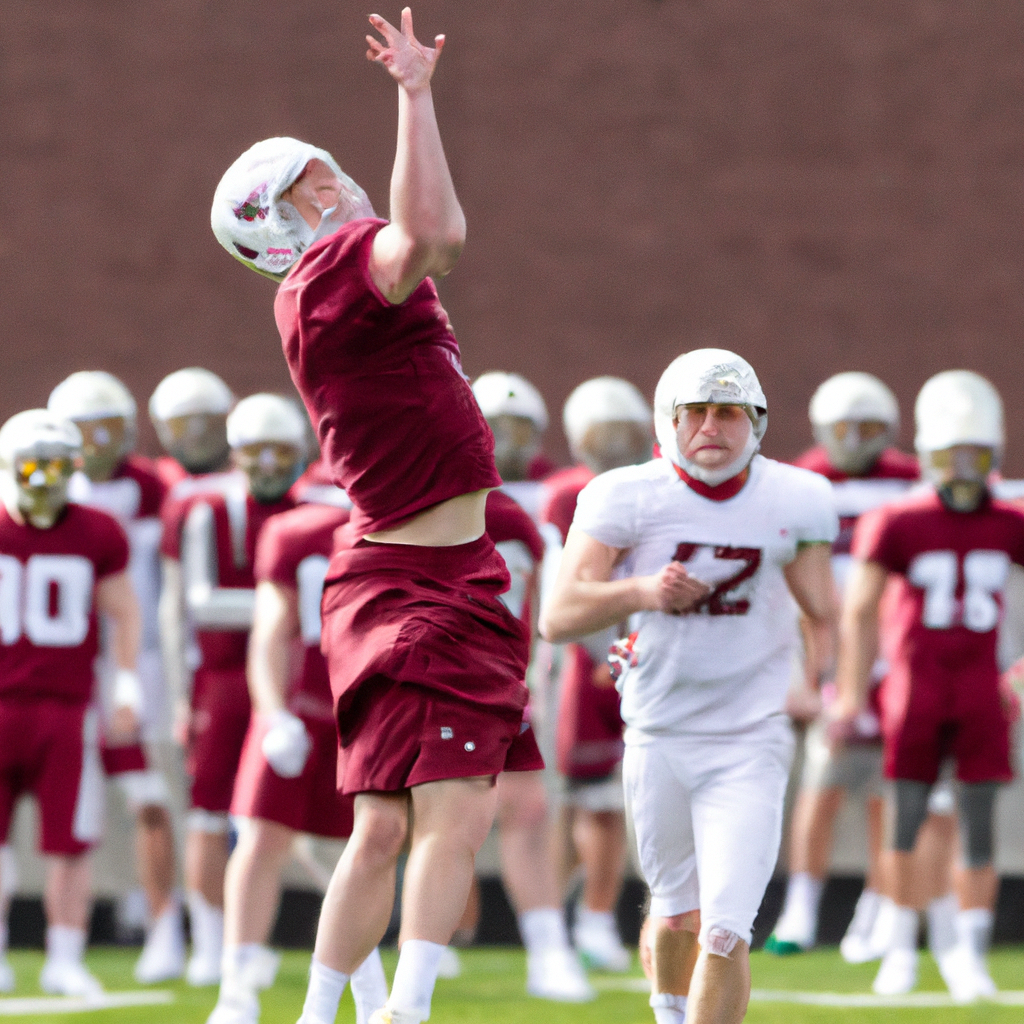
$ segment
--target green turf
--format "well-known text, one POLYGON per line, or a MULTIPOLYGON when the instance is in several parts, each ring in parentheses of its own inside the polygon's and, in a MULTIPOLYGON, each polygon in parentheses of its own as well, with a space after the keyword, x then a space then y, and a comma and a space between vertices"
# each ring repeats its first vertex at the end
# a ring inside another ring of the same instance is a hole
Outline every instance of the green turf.
MULTIPOLYGON (((654 1024, 644 993, 614 990, 620 983, 614 975, 594 976, 602 990, 596 1002, 575 1007, 530 999, 524 993, 525 963, 521 949, 476 949, 463 953, 464 974, 455 981, 438 981, 431 1021, 435 1024, 585 1024, 654 1024)), ((856 1024, 863 1020, 901 1024, 1007 1024, 1024 1020, 1023 1007, 990 1005, 930 1008, 835 1008, 752 1002, 746 1019, 753 1024, 856 1024)), ((848 993, 869 992, 876 965, 852 967, 843 963, 833 948, 782 958, 756 952, 753 956, 753 984, 755 989, 848 993)), ((175 992, 174 1005, 98 1011, 85 1014, 38 1015, 0 1018, 4 1020, 90 1024, 203 1024, 215 1000, 215 989, 194 990, 183 984, 161 986, 175 992)), ((308 953, 286 953, 274 988, 263 995, 262 1024, 294 1024, 301 1009, 309 957, 308 953)), ((136 989, 131 976, 136 951, 100 947, 89 952, 88 963, 110 991, 136 989)), ((1024 948, 1000 947, 991 957, 992 974, 1001 989, 1024 990, 1024 948)), ((10 956, 19 980, 17 996, 38 996, 37 978, 43 957, 37 952, 15 951, 10 956)), ((945 991, 929 956, 922 955, 920 991, 945 991)), ((351 1024, 355 1014, 347 994, 338 1021, 351 1024)), ((395 953, 384 953, 388 973, 393 969, 395 953)))

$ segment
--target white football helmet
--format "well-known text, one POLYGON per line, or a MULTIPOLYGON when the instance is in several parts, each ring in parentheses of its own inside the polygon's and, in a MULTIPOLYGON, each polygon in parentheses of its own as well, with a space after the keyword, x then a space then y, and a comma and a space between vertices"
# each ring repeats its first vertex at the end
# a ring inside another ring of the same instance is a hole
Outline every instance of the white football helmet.
POLYGON ((0 428, 0 498, 11 513, 16 509, 37 528, 46 529, 53 526, 67 502, 67 489, 70 478, 80 459, 82 439, 80 431, 71 421, 62 418, 45 409, 32 409, 16 414, 0 428))
POLYGON ((546 430, 549 420, 547 408, 543 398, 535 386, 518 374, 506 372, 495 371, 482 374, 472 385, 474 394, 486 419, 506 414, 531 420, 539 432, 546 430))
POLYGON ((818 387, 811 400, 809 414, 815 439, 826 448, 831 464, 847 474, 858 475, 867 471, 886 448, 894 443, 899 427, 899 410, 897 401, 891 390, 875 376, 861 372, 844 372, 829 378, 818 387))
POLYGON ((234 396, 223 380, 211 371, 196 366, 171 373, 160 382, 149 401, 149 414, 154 423, 184 416, 203 414, 226 415, 234 404, 234 396))
POLYGON ((603 376, 583 382, 570 394, 563 408, 563 427, 571 448, 577 450, 588 430, 597 423, 624 422, 634 423, 650 428, 652 414, 650 407, 639 390, 628 381, 617 377, 603 376))
POLYGON ((234 448, 252 444, 280 443, 290 445, 304 451, 306 446, 306 427, 305 418, 294 402, 274 394, 260 393, 248 397, 239 402, 227 419, 227 435, 229 445, 234 448))
POLYGON ((72 374, 53 389, 47 403, 47 409, 54 414, 77 424, 97 420, 122 419, 124 423, 124 431, 119 444, 112 454, 115 462, 120 460, 134 449, 137 432, 137 408, 135 400, 127 388, 119 379, 104 371, 80 371, 72 374))
POLYGON ((218 241, 233 257, 264 276, 280 282, 312 242, 354 219, 373 216, 373 209, 364 191, 343 172, 329 152, 292 138, 278 137, 258 142, 240 156, 226 171, 216 189, 211 212, 211 226, 218 241), (328 165, 341 182, 341 197, 336 207, 323 212, 319 229, 313 230, 290 202, 281 200, 281 195, 298 179, 309 162, 317 158, 328 165))
POLYGON ((727 350, 708 348, 694 350, 677 357, 662 374, 655 392, 654 413, 656 434, 662 453, 691 476, 711 486, 716 486, 742 472, 756 453, 767 427, 767 405, 765 396, 752 366, 740 356, 727 350), (729 465, 716 470, 709 470, 685 458, 679 451, 677 440, 676 411, 678 407, 696 404, 738 405, 745 408, 753 426, 743 452, 729 465))

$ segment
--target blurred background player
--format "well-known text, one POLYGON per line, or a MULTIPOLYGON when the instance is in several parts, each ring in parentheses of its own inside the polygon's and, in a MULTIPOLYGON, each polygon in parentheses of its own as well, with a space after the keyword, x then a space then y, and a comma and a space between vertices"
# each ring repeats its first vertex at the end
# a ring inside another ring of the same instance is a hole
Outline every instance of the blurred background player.
MULTIPOLYGON (((122 382, 104 371, 83 371, 71 375, 50 393, 48 410, 75 423, 83 437, 83 467, 70 480, 68 494, 72 501, 101 509, 116 517, 126 532, 130 546, 129 573, 140 608, 142 628, 138 667, 144 695, 141 718, 142 740, 155 743, 169 740, 169 710, 161 667, 158 614, 160 586, 159 546, 161 531, 160 511, 167 489, 150 462, 133 453, 136 436, 136 403, 122 382)), ((174 842, 167 780, 151 763, 143 743, 109 746, 105 737, 101 748, 105 770, 121 787, 127 807, 136 819, 136 848, 138 875, 147 899, 151 924, 134 974, 139 982, 154 983, 181 976, 185 966, 184 935, 180 908, 173 894, 176 873, 174 842)), ((113 675, 109 633, 101 629, 102 656, 98 662, 101 690, 109 686, 113 675)))
MULTIPOLYGON (((833 826, 847 792, 865 794, 868 834, 868 869, 866 883, 841 948, 845 958, 855 963, 881 955, 870 942, 883 897, 880 873, 882 810, 881 746, 876 704, 873 699, 858 727, 857 740, 833 752, 820 720, 807 731, 801 787, 793 811, 789 849, 789 877, 783 910, 765 949, 783 955, 811 948, 815 942, 820 901, 831 853, 833 826)), ((844 372, 829 378, 817 388, 811 400, 809 414, 816 445, 794 461, 795 465, 818 472, 831 481, 841 530, 833 546, 832 567, 840 594, 849 573, 852 532, 859 515, 901 495, 918 479, 917 459, 894 448, 899 429, 899 408, 894 394, 880 379, 862 372, 844 372)), ((877 686, 885 665, 880 661, 872 678, 877 686)), ((825 687, 824 700, 834 699, 834 687, 825 687)))
POLYGON ((998 464, 1004 441, 1001 399, 989 381, 970 371, 950 371, 933 376, 918 393, 915 444, 929 488, 863 516, 856 528, 852 550, 854 561, 844 603, 835 735, 849 736, 866 704, 872 668, 878 653, 879 606, 889 578, 896 580, 894 628, 880 700, 886 777, 892 780, 892 826, 886 838, 893 853, 888 895, 897 903, 890 943, 873 986, 880 995, 909 991, 916 981, 918 916, 914 905, 915 883, 912 851, 944 758, 955 758, 963 861, 955 881, 959 908, 955 923, 955 944, 939 958, 938 967, 955 1000, 964 1002, 994 994, 995 988, 985 963, 997 883, 992 863, 994 798, 999 785, 1013 778, 1009 758, 1009 722, 1014 701, 1003 689, 997 663, 997 629, 1002 613, 1003 592, 1011 564, 1024 564, 1024 516, 1016 507, 992 499, 986 482, 998 464))
POLYGON ((502 480, 502 489, 516 501, 534 520, 538 520, 543 494, 542 478, 553 468, 541 454, 542 438, 548 426, 548 412, 543 397, 529 381, 517 374, 499 371, 482 374, 473 384, 473 392, 495 438, 495 465, 502 480))
MULTIPOLYGON (((281 874, 299 832, 341 839, 351 835, 353 819, 352 798, 339 796, 336 783, 337 733, 326 663, 320 649, 320 602, 335 530, 349 520, 338 496, 332 504, 306 504, 267 519, 257 541, 254 572, 256 581, 254 620, 249 647, 248 675, 253 711, 232 799, 231 815, 243 823, 226 871, 224 972, 219 1000, 207 1024, 256 1024, 259 1017, 258 990, 271 984, 278 959, 266 946, 280 900, 281 874)), ((388 993, 379 952, 375 949, 351 979, 359 1024, 384 1003, 388 993)))
MULTIPOLYGON (((109 630, 114 677, 110 693, 109 737, 117 743, 137 740, 142 690, 136 670, 140 630, 139 612, 128 571, 129 543, 117 521, 103 512, 68 502, 68 484, 81 456, 81 435, 75 425, 44 410, 30 410, 13 416, 0 430, 0 578, 2 585, 0 632, 0 838, 6 839, 14 806, 21 793, 32 792, 39 805, 41 850, 47 862, 44 908, 47 922, 46 956, 39 983, 44 992, 91 997, 103 989, 82 961, 90 908, 90 848, 100 839, 103 815, 103 771, 100 761, 93 661, 98 652, 98 615, 102 614, 109 630)), ((14 980, 6 960, 0 957, 0 986, 9 990, 14 980)), ((6 948, 6 924, 0 934, 6 948)))
POLYGON ((305 465, 305 424, 295 405, 280 396, 259 393, 240 402, 225 422, 235 472, 210 474, 178 482, 165 506, 162 543, 164 586, 161 611, 162 641, 169 646, 165 661, 183 688, 178 703, 178 737, 187 744, 187 768, 191 778, 190 809, 186 838, 185 879, 193 946, 185 977, 193 985, 217 984, 221 973, 224 872, 228 855, 228 814, 235 777, 251 711, 246 675, 246 652, 253 607, 253 560, 258 532, 269 516, 294 506, 287 492, 305 465), (193 631, 197 662, 192 662, 188 634, 193 631))
POLYGON ((222 471, 229 467, 230 451, 226 434, 226 419, 235 402, 232 392, 220 377, 205 368, 194 367, 172 372, 160 382, 149 400, 149 414, 158 438, 167 454, 156 460, 157 471, 169 488, 184 478, 222 471))
MULTIPOLYGON (((566 646, 562 654, 557 717, 557 767, 564 780, 564 797, 573 852, 565 851, 566 877, 577 862, 582 874, 582 892, 576 908, 572 937, 586 965, 601 970, 626 971, 632 960, 619 935, 614 915, 626 866, 626 834, 621 773, 623 745, 619 699, 607 661, 610 646, 629 631, 617 624, 566 646)), ((582 383, 570 395, 563 409, 563 427, 577 465, 555 473, 546 480, 540 519, 559 528, 563 543, 572 522, 578 495, 596 475, 625 466, 643 463, 652 458, 652 409, 631 383, 615 377, 600 377, 582 383)))

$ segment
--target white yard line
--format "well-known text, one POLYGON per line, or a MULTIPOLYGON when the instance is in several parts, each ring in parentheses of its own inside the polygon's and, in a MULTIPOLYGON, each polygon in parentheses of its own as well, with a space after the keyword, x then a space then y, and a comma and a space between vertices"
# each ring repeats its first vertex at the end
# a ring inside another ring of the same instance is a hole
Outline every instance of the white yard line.
MULTIPOLYGON (((957 1005, 946 992, 914 992, 901 996, 888 997, 865 993, 841 993, 754 989, 751 993, 751 1002, 799 1005, 811 1005, 835 1008, 865 1009, 874 1008, 927 1008, 950 1007, 957 1005)), ((650 984, 643 978, 604 978, 591 978, 592 985, 600 991, 633 992, 644 994, 650 992, 650 984)), ((1001 991, 989 1002, 1010 1006, 1024 1006, 1024 991, 1001 991)))
POLYGON ((32 1015, 49 1015, 90 1012, 148 1005, 167 1005, 174 1002, 174 993, 167 990, 148 990, 146 991, 108 992, 94 998, 66 997, 0 998, 0 1017, 14 1017, 32 1015))

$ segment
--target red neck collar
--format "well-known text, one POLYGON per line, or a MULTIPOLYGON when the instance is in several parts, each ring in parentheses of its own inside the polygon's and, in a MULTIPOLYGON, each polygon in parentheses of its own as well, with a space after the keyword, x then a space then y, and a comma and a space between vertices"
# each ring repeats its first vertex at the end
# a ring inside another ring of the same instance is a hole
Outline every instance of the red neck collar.
POLYGON ((735 476, 716 486, 712 486, 692 477, 681 468, 673 462, 672 465, 682 481, 694 491, 703 497, 715 501, 723 501, 731 499, 742 489, 749 477, 749 466, 735 476))

